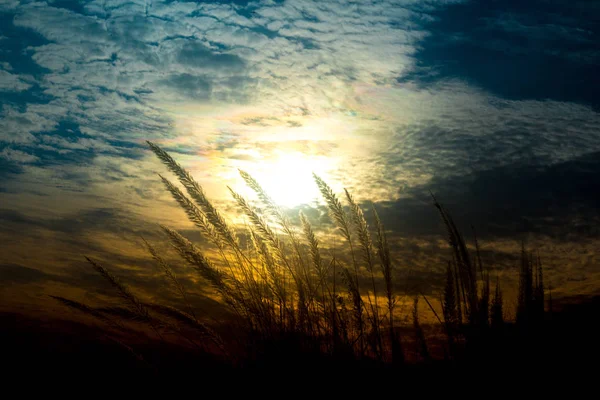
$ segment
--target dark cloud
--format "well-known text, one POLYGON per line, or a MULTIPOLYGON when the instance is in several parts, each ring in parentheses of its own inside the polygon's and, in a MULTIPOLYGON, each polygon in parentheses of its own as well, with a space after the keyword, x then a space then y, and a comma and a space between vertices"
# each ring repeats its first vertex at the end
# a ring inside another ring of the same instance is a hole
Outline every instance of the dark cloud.
POLYGON ((0 156, 0 190, 7 190, 3 187, 6 182, 8 178, 13 176, 13 175, 22 173, 23 171, 22 163, 13 160, 9 160, 0 156))
POLYGON ((68 9, 68 10, 83 14, 85 10, 85 1, 75 0, 49 0, 48 3, 54 7, 68 9))
POLYGON ((7 62, 15 68, 18 68, 19 72, 37 77, 49 71, 33 61, 31 57, 32 52, 32 48, 50 43, 49 41, 41 35, 29 29, 13 25, 13 23, 16 13, 4 12, 0 9, 0 35, 3 39, 0 42, 0 62, 7 62))
POLYGON ((68 235, 76 241, 80 240, 82 234, 93 232, 107 232, 120 235, 123 234, 134 236, 141 232, 156 231, 150 228, 154 225, 150 224, 145 226, 148 230, 140 230, 143 224, 134 216, 121 209, 111 208, 97 208, 84 210, 68 215, 61 216, 57 218, 45 218, 33 217, 17 210, 5 209, 0 209, 0 219, 7 228, 9 223, 17 224, 23 228, 31 229, 33 230, 42 228, 55 232, 59 232, 68 235))
POLYGON ((210 99, 211 91, 211 85, 209 81, 202 77, 189 74, 180 74, 176 75, 172 75, 168 78, 164 79, 162 82, 164 86, 174 91, 179 95, 182 95, 188 98, 198 100, 206 100, 210 99))
POLYGON ((41 283, 51 280, 57 280, 59 277, 41 271, 20 265, 14 264, 2 264, 0 267, 0 281, 4 284, 18 284, 41 283))
POLYGON ((547 0, 524 1, 514 0, 476 0, 450 5, 432 13, 436 19, 426 26, 432 32, 420 45, 416 55, 418 62, 416 69, 411 73, 402 77, 400 81, 405 82, 416 80, 424 85, 441 79, 460 78, 502 97, 510 99, 547 99, 585 103, 598 108, 600 104, 597 92, 600 82, 597 70, 600 63, 600 30, 597 22, 600 15, 600 10, 595 3, 587 1, 547 0))
POLYGON ((600 152, 593 152, 569 161, 550 165, 531 164, 527 165, 511 165, 474 171, 467 175, 434 178, 425 185, 406 189, 397 202, 380 204, 385 208, 381 212, 389 227, 406 235, 431 235, 442 234, 444 230, 430 195, 430 191, 445 205, 464 230, 470 233, 470 225, 474 226, 482 237, 524 238, 529 234, 538 234, 564 240, 586 237, 600 237, 598 207, 600 203, 600 189, 594 183, 600 175, 600 152))
POLYGON ((177 57, 177 61, 184 65, 199 69, 209 69, 231 71, 241 71, 245 65, 244 61, 236 55, 219 53, 210 50, 201 44, 192 42, 184 45, 177 57))

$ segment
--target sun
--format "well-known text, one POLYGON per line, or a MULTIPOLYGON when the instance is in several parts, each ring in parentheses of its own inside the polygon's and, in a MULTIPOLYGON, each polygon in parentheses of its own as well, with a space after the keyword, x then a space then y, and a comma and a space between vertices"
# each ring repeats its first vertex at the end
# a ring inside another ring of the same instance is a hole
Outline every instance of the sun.
POLYGON ((331 168, 331 160, 326 157, 306 155, 300 152, 281 152, 269 159, 246 166, 245 170, 254 177, 277 205, 288 208, 292 208, 305 204, 310 204, 317 200, 320 195, 313 177, 313 172, 321 176, 326 175, 331 168))

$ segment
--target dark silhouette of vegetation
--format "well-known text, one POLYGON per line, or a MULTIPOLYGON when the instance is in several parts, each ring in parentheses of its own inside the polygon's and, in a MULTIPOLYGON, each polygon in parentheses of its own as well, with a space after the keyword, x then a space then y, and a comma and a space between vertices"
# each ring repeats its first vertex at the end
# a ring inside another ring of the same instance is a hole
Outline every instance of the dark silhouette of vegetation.
MULTIPOLYGON (((398 295, 394 290, 392 259, 385 229, 374 207, 372 209, 374 227, 369 226, 363 210, 348 191, 344 193, 345 205, 322 179, 315 175, 314 179, 328 208, 330 217, 347 246, 338 256, 330 256, 325 252, 308 218, 300 213, 300 227, 295 227, 289 218, 249 174, 240 170, 241 177, 257 195, 261 209, 230 188, 236 206, 249 223, 246 229, 247 243, 242 245, 238 228, 230 224, 206 196, 202 186, 167 153, 149 141, 149 147, 177 178, 186 192, 161 175, 164 186, 215 250, 208 254, 177 232, 167 227, 161 227, 173 248, 195 271, 210 294, 218 296, 236 318, 217 327, 196 311, 177 273, 150 243, 145 242, 147 249, 184 305, 182 309, 144 302, 97 261, 88 259, 91 265, 112 286, 123 301, 123 307, 95 308, 65 298, 55 297, 60 303, 97 318, 105 324, 120 330, 131 329, 131 324, 144 324, 163 342, 174 336, 192 348, 213 354, 226 364, 242 366, 305 362, 352 362, 379 365, 406 366, 407 346, 410 342, 418 359, 429 363, 434 360, 425 331, 419 320, 419 296, 415 297, 412 310, 413 341, 408 337, 395 312, 398 295), (383 286, 379 287, 377 277, 382 277, 383 286)), ((441 319, 427 296, 420 295, 439 321, 445 337, 441 362, 461 363, 502 356, 506 346, 525 351, 523 343, 530 344, 531 335, 543 335, 546 319, 542 261, 522 248, 516 318, 515 323, 506 321, 502 290, 498 278, 492 291, 490 267, 483 263, 477 237, 472 252, 447 209, 432 195, 433 202, 444 224, 451 255, 446 268, 446 279, 441 298, 441 319)))

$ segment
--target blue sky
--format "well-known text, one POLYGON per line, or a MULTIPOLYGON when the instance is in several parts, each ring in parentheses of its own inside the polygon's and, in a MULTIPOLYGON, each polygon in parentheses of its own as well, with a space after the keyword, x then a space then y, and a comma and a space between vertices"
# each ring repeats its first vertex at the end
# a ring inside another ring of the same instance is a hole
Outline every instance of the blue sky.
POLYGON ((301 202, 311 202, 310 169, 322 174, 337 190, 348 186, 360 201, 375 200, 400 242, 419 253, 442 231, 427 197, 429 189, 446 202, 465 226, 475 224, 489 242, 489 250, 507 258, 523 239, 553 255, 558 293, 589 293, 597 288, 572 277, 600 278, 597 256, 600 153, 600 44, 600 4, 575 0, 496 1, 410 0, 368 1, 48 1, 0 1, 0 212, 3 265, 18 265, 62 277, 73 277, 83 252, 119 258, 121 264, 143 256, 136 249, 137 233, 152 237, 157 222, 188 230, 185 220, 163 191, 154 172, 164 172, 147 150, 144 140, 157 141, 188 167, 217 199, 226 199, 225 184, 238 185, 237 168, 245 168, 277 192, 274 196, 294 209, 285 175, 308 196, 301 202), (37 244, 41 249, 37 256, 27 249, 37 244))

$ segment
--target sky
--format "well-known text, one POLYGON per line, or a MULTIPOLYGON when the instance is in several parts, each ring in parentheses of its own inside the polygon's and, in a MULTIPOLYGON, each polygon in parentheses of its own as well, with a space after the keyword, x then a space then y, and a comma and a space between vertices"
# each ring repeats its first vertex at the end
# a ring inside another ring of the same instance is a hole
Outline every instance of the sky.
POLYGON ((160 145, 193 174, 218 205, 230 209, 227 185, 245 194, 238 167, 252 174, 279 203, 294 215, 299 208, 316 208, 310 216, 325 234, 332 232, 310 174, 315 171, 339 193, 347 187, 363 205, 375 204, 389 230, 400 280, 435 290, 444 274, 444 229, 429 199, 430 190, 446 205, 467 233, 476 227, 484 257, 500 276, 512 277, 521 242, 541 254, 555 296, 590 296, 600 293, 599 229, 600 117, 600 3, 581 0, 506 0, 272 1, 24 1, 0 0, 0 303, 4 308, 39 311, 49 307, 47 294, 65 294, 90 303, 105 295, 83 257, 89 255, 112 264, 119 275, 152 297, 160 292, 161 280, 141 245, 141 236, 160 244, 159 223, 167 224, 198 240, 184 214, 165 192, 157 175, 167 171, 145 146, 148 139, 160 145))

